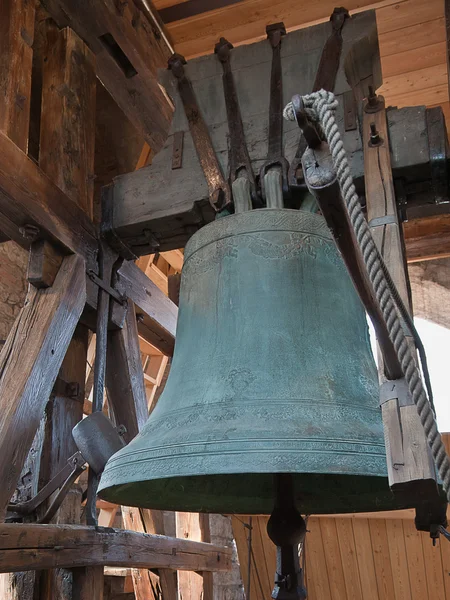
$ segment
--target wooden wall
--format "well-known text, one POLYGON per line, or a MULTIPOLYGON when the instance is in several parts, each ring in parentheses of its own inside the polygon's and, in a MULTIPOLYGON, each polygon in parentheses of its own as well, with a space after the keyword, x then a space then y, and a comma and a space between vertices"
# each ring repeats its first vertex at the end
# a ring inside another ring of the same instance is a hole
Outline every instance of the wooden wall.
MULTIPOLYGON (((312 516, 308 519, 305 552, 308 600, 448 600, 450 596, 450 542, 442 538, 434 548, 428 534, 415 531, 413 511, 399 511, 398 515, 394 512, 337 518, 312 516)), ((267 535, 266 528, 268 516, 252 517, 251 580, 251 600, 266 600, 270 597, 275 570, 276 552, 267 535)), ((250 517, 233 517, 233 529, 237 544, 244 587, 248 586, 248 541, 250 517)), ((450 450, 450 434, 444 434, 448 453, 450 450)))

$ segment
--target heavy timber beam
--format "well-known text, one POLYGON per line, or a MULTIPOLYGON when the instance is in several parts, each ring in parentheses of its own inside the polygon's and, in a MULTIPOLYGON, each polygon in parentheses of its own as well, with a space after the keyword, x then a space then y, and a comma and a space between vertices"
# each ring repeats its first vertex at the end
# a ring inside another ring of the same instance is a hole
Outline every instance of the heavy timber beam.
POLYGON ((156 74, 158 68, 166 68, 168 57, 173 53, 167 42, 167 36, 157 24, 157 18, 145 2, 120 2, 113 0, 45 0, 42 2, 60 27, 69 25, 86 43, 95 54, 97 76, 126 115, 145 139, 154 151, 158 151, 162 146, 167 136, 173 111, 171 103, 157 81, 156 74))
MULTIPOLYGON (((127 313, 126 319, 123 329, 109 332, 106 374, 106 383, 109 405, 117 424, 123 424, 126 428, 126 442, 131 441, 139 432, 144 425, 148 417, 148 410, 135 312, 132 305, 127 313)), ((164 520, 162 511, 150 510, 142 510, 131 507, 122 507, 122 513, 125 527, 144 533, 164 534, 164 520)), ((135 592, 137 600, 143 600, 152 597, 149 571, 133 569, 133 579, 135 592)), ((162 593, 165 598, 176 598, 176 590, 174 574, 173 570, 161 569, 159 574, 162 593)))
MULTIPOLYGON (((41 169, 5 135, 0 132, 0 231, 5 221, 16 242, 28 250, 31 241, 21 234, 22 228, 28 224, 36 226, 42 236, 67 253, 79 254, 85 259, 87 268, 96 268, 97 243, 95 226, 83 211, 43 173, 41 169)), ((169 299, 164 296, 153 282, 141 272, 134 263, 124 263, 119 273, 123 276, 124 290, 145 317, 139 333, 147 339, 162 351, 168 354, 172 352, 174 344, 177 309, 169 299)), ((87 304, 95 309, 97 300, 97 287, 92 285, 88 287, 87 304)), ((113 322, 121 327, 123 319, 113 310, 113 322)))
POLYGON ((57 568, 74 568, 88 565, 92 567, 100 565, 202 571, 225 571, 231 568, 232 548, 175 538, 107 528, 92 528, 70 525, 4 524, 0 524, 0 572, 8 572, 57 568))
POLYGON ((21 311, 11 331, 0 355, 0 396, 2 403, 0 418, 0 471, 3 475, 0 490, 0 514, 3 514, 11 497, 40 421, 66 351, 85 304, 85 268, 83 258, 76 256, 72 256, 65 259, 52 287, 41 290, 30 290, 24 307, 21 311))

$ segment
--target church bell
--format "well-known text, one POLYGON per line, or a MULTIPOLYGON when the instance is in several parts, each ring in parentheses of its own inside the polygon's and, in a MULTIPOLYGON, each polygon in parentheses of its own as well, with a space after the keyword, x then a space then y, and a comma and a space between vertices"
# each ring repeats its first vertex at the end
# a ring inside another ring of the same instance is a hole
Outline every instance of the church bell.
POLYGON ((167 386, 139 436, 110 458, 100 481, 100 496, 117 504, 172 510, 221 513, 270 514, 274 504, 274 474, 291 474, 296 509, 305 514, 384 510, 394 507, 387 477, 384 439, 378 397, 378 382, 364 310, 322 216, 301 210, 260 209, 219 218, 193 235, 185 250, 175 351, 167 386))

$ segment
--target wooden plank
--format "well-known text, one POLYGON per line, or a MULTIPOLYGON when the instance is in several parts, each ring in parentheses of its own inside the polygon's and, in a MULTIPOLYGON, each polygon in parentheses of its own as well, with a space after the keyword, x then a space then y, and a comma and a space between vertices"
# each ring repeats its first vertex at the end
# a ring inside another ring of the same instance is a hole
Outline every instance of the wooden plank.
MULTIPOLYGON (((93 213, 93 191, 96 85, 95 64, 92 52, 69 28, 60 31, 50 19, 42 24, 41 32, 45 40, 45 51, 42 63, 42 95, 39 150, 39 165, 49 178, 90 218, 93 213)), ((79 392, 78 398, 69 398, 64 395, 53 395, 47 406, 46 434, 41 462, 40 479, 44 485, 57 474, 77 448, 72 435, 72 429, 83 417, 83 403, 85 392, 85 374, 88 346, 88 329, 80 324, 76 330, 63 361, 59 375, 64 381, 71 382, 78 386, 79 392)), ((94 590, 96 585, 103 591, 103 574, 101 569, 78 572, 72 587, 70 574, 64 569, 55 569, 42 573, 40 581, 42 600, 57 597, 61 600, 70 600, 78 594, 81 598, 90 588, 94 590), (96 573, 99 581, 91 583, 96 573)), ((72 493, 67 496, 56 515, 54 522, 80 524, 81 495, 72 493)))
POLYGON ((419 219, 413 219, 403 224, 407 258, 408 262, 413 262, 423 260, 430 260, 436 258, 442 258, 450 256, 450 215, 441 215, 419 219))
MULTIPOLYGON (((156 595, 154 586, 152 584, 150 573, 148 569, 140 569, 132 568, 131 573, 136 600, 158 600, 156 595)), ((139 508, 129 507, 122 507, 123 526, 127 529, 144 533, 145 533, 145 529, 143 526, 139 508)))
POLYGON ((103 600, 104 576, 103 566, 98 566, 96 567, 87 567, 75 569, 73 571, 73 593, 72 600, 103 600))
POLYGON ((305 554, 306 558, 306 585, 308 592, 308 598, 311 600, 331 600, 333 598, 327 573, 327 567, 319 519, 316 517, 308 518, 308 531, 305 544, 306 550, 305 554))
POLYGON ((408 0, 403 2, 390 2, 387 6, 379 8, 376 12, 377 16, 377 26, 379 34, 403 29, 415 25, 427 22, 443 16, 443 4, 442 0, 428 0, 426 3, 421 0, 408 0))
MULTIPOLYGON (((395 77, 413 71, 419 71, 423 72, 428 69, 441 66, 445 57, 445 42, 430 43, 426 48, 420 47, 400 52, 381 58, 383 77, 390 81, 395 77)), ((388 93, 387 95, 388 100, 396 95, 388 93)), ((405 87, 402 91, 407 92, 409 88, 405 87)), ((405 79, 409 85, 411 78, 405 79)))
POLYGON ((396 600, 394 587, 392 567, 389 552, 386 525, 386 521, 381 519, 369 521, 369 527, 373 553, 373 557, 379 597, 384 600, 396 600))
POLYGON ((119 3, 112 0, 101 0, 97 2, 82 0, 75 2, 68 0, 45 0, 44 4, 59 26, 63 27, 69 24, 91 49, 96 56, 97 74, 103 84, 128 118, 135 126, 155 153, 160 149, 167 135, 173 110, 170 100, 158 83, 156 76, 157 68, 166 68, 168 58, 172 52, 166 41, 168 36, 156 26, 147 3, 119 3))
POLYGON ((28 282, 32 284, 35 288, 51 287, 53 284, 62 262, 63 258, 60 252, 51 244, 45 240, 38 240, 31 244, 30 250, 27 277, 28 282))
MULTIPOLYGON (((125 425, 127 431, 126 438, 128 442, 136 436, 147 420, 148 414, 135 311, 133 304, 129 302, 125 323, 123 329, 109 332, 107 351, 106 384, 108 395, 109 405, 116 423, 125 425)), ((147 510, 142 513, 137 509, 122 508, 123 515, 126 527, 145 533, 151 533, 164 534, 164 523, 162 511, 147 510)), ((152 589, 149 572, 133 572, 134 587, 137 600, 145 600, 152 589)), ((173 571, 162 569, 160 573, 161 587, 164 595, 169 598, 173 597, 176 591, 173 571)))
POLYGON ((14 142, 23 151, 27 151, 30 113, 31 79, 33 50, 35 3, 29 0, 2 0, 0 11, 0 130, 14 142))
MULTIPOLYGON (((0 205, 0 213, 4 214, 16 226, 17 230, 27 224, 32 224, 38 227, 43 237, 63 247, 68 251, 77 253, 84 257, 90 266, 94 263, 97 250, 96 234, 94 225, 81 209, 64 194, 42 171, 34 162, 30 159, 10 140, 0 132, 0 205)), ((22 237, 21 245, 28 250, 30 242, 22 237)))
MULTIPOLYGON (((336 526, 343 568, 345 587, 347 591, 347 596, 355 600, 363 600, 363 596, 356 552, 355 539, 353 533, 352 521, 344 519, 336 519, 336 526)), ((364 594, 368 593, 364 588, 364 594)))
POLYGON ((101 565, 152 568, 168 568, 180 570, 209 571, 228 571, 231 567, 231 548, 198 542, 123 530, 104 530, 72 525, 41 525, 29 524, 0 524, 0 572, 11 572, 25 569, 32 570, 55 568, 75 568, 81 566, 97 566, 101 565))
POLYGON ((449 100, 448 86, 446 82, 423 89, 416 90, 412 89, 403 93, 393 94, 389 95, 388 102, 389 105, 399 107, 399 108, 413 105, 424 105, 429 106, 435 104, 441 104, 449 100))
POLYGON ((176 271, 181 272, 184 260, 184 256, 180 249, 164 252, 160 253, 165 259, 176 271))
POLYGON ((389 553, 391 563, 396 600, 411 600, 411 588, 409 578, 405 541, 403 530, 403 522, 399 520, 390 520, 386 522, 386 530, 388 539, 389 553))
MULTIPOLYGON (((374 123, 382 142, 377 147, 364 143, 365 185, 367 209, 367 219, 370 225, 373 220, 388 217, 392 222, 371 226, 373 237, 404 303, 408 308, 409 304, 408 287, 403 248, 392 176, 388 132, 385 109, 381 108, 378 112, 370 114, 363 111, 363 129, 368 136, 371 123, 374 123)), ((435 470, 423 429, 415 406, 412 402, 399 407, 399 399, 390 399, 381 406, 386 445, 389 485, 399 492, 407 486, 416 486, 418 491, 429 485, 429 481, 435 480, 435 470)), ((386 380, 383 363, 380 356, 378 370, 381 383, 386 380)))
POLYGON ((422 48, 425 55, 428 52, 428 45, 446 41, 445 24, 445 18, 442 16, 431 21, 423 22, 397 30, 384 33, 379 33, 379 41, 380 55, 382 59, 388 56, 415 49, 422 48))
MULTIPOLYGON (((445 590, 443 566, 439 545, 434 546, 429 534, 422 531, 419 535, 421 539, 424 557, 426 578, 428 589, 429 597, 435 600, 444 600, 448 599, 445 590)), ((442 538, 442 542, 446 541, 450 543, 442 538)))
POLYGON ((255 561, 249 548, 249 541, 253 533, 253 521, 254 517, 241 517, 231 516, 233 533, 236 544, 239 561, 240 572, 246 596, 258 600, 265 600, 266 596, 261 586, 258 576, 258 566, 255 561))
POLYGON ((2 407, 0 419, 0 470, 3 482, 0 493, 0 511, 4 511, 13 491, 36 432, 47 401, 75 328, 85 304, 85 266, 82 257, 72 256, 64 260, 54 284, 51 288, 30 291, 26 302, 0 354, 0 396, 2 407))
POLYGON ((411 600, 422 600, 429 597, 425 569, 424 555, 422 545, 421 535, 415 528, 414 522, 403 521, 403 531, 405 539, 406 552, 411 586, 411 600))
POLYGON ((378 92, 387 98, 387 102, 391 104, 393 98, 399 97, 403 94, 407 94, 417 92, 421 90, 429 90, 445 84, 447 84, 447 68, 445 60, 445 56, 442 56, 439 64, 426 68, 419 69, 385 78, 383 80, 383 84, 378 92))
POLYGON ((70 28, 60 30, 54 25, 48 25, 46 33, 46 49, 43 65, 42 97, 39 164, 52 181, 83 209, 86 214, 92 218, 93 214, 93 201, 96 83, 94 54, 70 28))
MULTIPOLYGON (((201 600, 203 593, 203 578, 200 572, 180 572, 178 575, 178 589, 179 597, 185 600, 201 600)), ((192 513, 176 512, 176 533, 178 538, 195 540, 199 541, 201 539, 200 516, 198 513, 192 513)))
MULTIPOLYGON (((307 4, 293 0, 280 0, 275 5, 263 0, 243 0, 231 7, 226 7, 211 11, 168 24, 167 28, 173 40, 177 50, 187 58, 191 58, 212 52, 215 44, 221 36, 225 36, 234 46, 266 38, 265 28, 267 24, 282 20, 289 31, 313 25, 328 20, 336 4, 329 0, 311 2, 307 4)), ((384 2, 379 2, 348 0, 346 7, 349 11, 354 12, 385 4, 384 2)))
POLYGON ((352 521, 353 530, 360 581, 364 600, 385 600, 385 598, 379 596, 377 585, 377 580, 375 570, 371 540, 370 535, 369 523, 367 519, 357 519, 352 521))
POLYGON ((177 316, 178 310, 174 303, 165 296, 133 262, 125 261, 117 273, 117 282, 116 287, 120 293, 126 294, 135 304, 139 313, 143 313, 143 317, 139 322, 138 327, 139 335, 143 337, 166 355, 172 355, 174 346, 177 316))
POLYGON ((347 600, 348 597, 346 592, 343 568, 338 538, 338 534, 336 528, 336 518, 319 518, 322 537, 328 577, 333 596, 333 600, 347 600))

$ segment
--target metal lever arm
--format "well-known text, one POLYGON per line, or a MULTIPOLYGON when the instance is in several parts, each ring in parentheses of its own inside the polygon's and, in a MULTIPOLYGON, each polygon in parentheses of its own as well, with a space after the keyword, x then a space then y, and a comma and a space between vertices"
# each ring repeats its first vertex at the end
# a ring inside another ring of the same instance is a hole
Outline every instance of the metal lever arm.
POLYGON ((208 186, 210 202, 214 209, 218 212, 223 210, 231 205, 231 192, 228 184, 224 177, 213 147, 207 126, 202 117, 191 82, 186 75, 184 67, 186 60, 182 55, 175 53, 169 58, 168 65, 178 83, 178 90, 183 103, 190 130, 201 166, 208 186))

